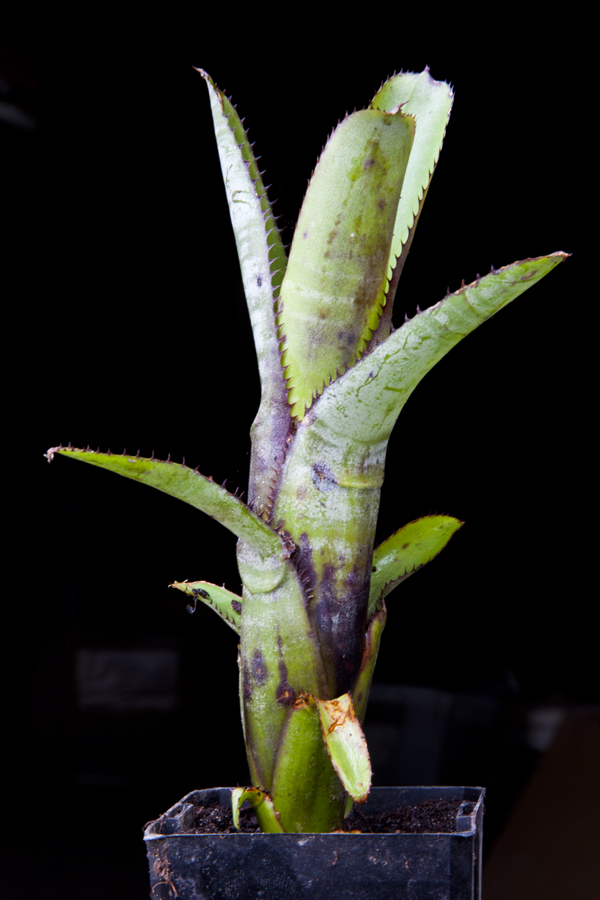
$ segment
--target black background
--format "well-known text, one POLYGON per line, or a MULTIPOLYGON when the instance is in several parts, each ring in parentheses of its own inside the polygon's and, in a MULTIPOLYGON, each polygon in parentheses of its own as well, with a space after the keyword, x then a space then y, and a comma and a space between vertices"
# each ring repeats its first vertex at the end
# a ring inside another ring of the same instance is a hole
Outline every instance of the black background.
MULTIPOLYGON (((75 18, 53 14, 5 30, 3 71, 35 118, 35 130, 1 125, 7 160, 10 292, 6 337, 6 460, 12 540, 6 601, 5 810, 11 810, 5 845, 26 874, 9 876, 5 897, 67 897, 145 897, 146 877, 140 827, 192 788, 247 782, 237 698, 236 638, 206 608, 189 617, 183 596, 166 588, 170 580, 205 579, 239 590, 234 536, 176 500, 61 457, 49 468, 42 453, 59 442, 173 457, 245 489, 249 463, 249 429, 259 401, 259 382, 205 85, 192 66, 203 66, 233 98, 248 127, 288 243, 309 176, 331 128, 348 110, 363 107, 394 69, 423 70, 452 83, 456 97, 443 149, 396 299, 396 324, 491 267, 561 249, 575 255, 453 351, 421 384, 403 411, 389 447, 377 540, 417 516, 436 511, 456 515, 467 523, 444 554, 393 596, 377 674, 379 681, 505 699, 516 706, 540 703, 589 704, 598 700, 596 665, 590 654, 590 594, 580 573, 588 553, 588 470, 583 338, 590 298, 574 287, 581 266, 573 231, 585 175, 578 148, 586 139, 565 70, 577 56, 564 27, 538 26, 518 18, 495 29, 485 22, 439 22, 433 33, 394 14, 350 35, 287 22, 281 39, 274 20, 259 39, 257 16, 233 31, 231 9, 215 21, 98 15, 85 11, 75 18), (113 716, 78 712, 73 659, 81 647, 172 647, 180 660, 178 705, 172 713, 113 716), (35 864, 11 840, 42 822, 45 846, 35 864)), ((458 783, 518 784, 488 799, 490 841, 537 759, 525 749, 503 759, 499 743, 481 760, 445 769, 458 783)))

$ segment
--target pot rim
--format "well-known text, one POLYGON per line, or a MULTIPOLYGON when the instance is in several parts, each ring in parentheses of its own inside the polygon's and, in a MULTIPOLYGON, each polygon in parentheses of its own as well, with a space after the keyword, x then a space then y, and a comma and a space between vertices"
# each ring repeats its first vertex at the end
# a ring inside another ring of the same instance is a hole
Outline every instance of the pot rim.
MULTIPOLYGON (((385 801, 390 792, 400 793, 400 803, 403 796, 410 802, 415 802, 415 795, 421 795, 421 799, 433 798, 440 799, 459 799, 463 801, 457 815, 455 832, 434 832, 402 833, 403 838, 420 838, 437 834, 448 836, 471 837, 476 833, 482 817, 485 792, 484 787, 456 786, 378 786, 372 788, 368 799, 362 808, 366 812, 390 805, 385 801)), ((187 828, 196 804, 201 799, 215 800, 227 805, 233 787, 216 787, 191 791, 156 819, 148 822, 144 828, 144 841, 162 840, 166 838, 254 840, 262 838, 290 839, 308 838, 314 833, 292 834, 243 833, 219 834, 189 833, 183 830, 187 828), (201 794, 210 796, 201 798, 201 794)), ((373 837, 369 832, 355 834, 340 832, 318 833, 320 838, 336 838, 340 836, 358 838, 373 837)), ((379 832, 378 837, 397 837, 396 832, 379 832)))

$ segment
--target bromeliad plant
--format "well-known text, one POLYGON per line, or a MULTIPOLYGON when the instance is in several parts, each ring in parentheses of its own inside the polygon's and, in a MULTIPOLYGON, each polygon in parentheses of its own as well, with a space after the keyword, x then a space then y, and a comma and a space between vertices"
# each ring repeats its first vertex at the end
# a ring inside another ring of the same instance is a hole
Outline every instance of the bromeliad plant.
POLYGON ((262 831, 328 832, 339 828, 348 805, 367 799, 371 777, 369 757, 361 727, 386 615, 385 597, 399 584, 439 553, 462 523, 450 516, 432 515, 410 522, 374 549, 374 537, 388 440, 402 407, 421 379, 456 343, 538 281, 566 257, 562 253, 516 262, 462 287, 394 330, 391 319, 394 296, 440 151, 453 99, 449 86, 424 72, 395 74, 378 91, 368 108, 347 116, 332 133, 313 173, 300 214, 288 260, 250 143, 236 109, 205 72, 200 71, 208 86, 216 136, 256 347, 262 390, 260 406, 251 430, 252 454, 247 503, 185 464, 57 446, 47 451, 49 461, 58 452, 153 486, 204 511, 237 535, 237 559, 244 592, 241 597, 205 581, 174 583, 175 587, 212 607, 240 637, 239 660, 241 714, 252 786, 231 792, 235 819, 244 799, 253 803, 262 831))

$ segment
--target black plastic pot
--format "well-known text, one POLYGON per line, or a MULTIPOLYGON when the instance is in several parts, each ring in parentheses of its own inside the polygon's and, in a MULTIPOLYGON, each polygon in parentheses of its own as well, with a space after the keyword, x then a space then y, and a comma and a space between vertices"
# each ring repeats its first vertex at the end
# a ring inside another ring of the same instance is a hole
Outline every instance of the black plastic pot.
POLYGON ((456 821, 456 833, 378 834, 184 834, 194 816, 194 804, 212 802, 230 803, 230 789, 220 788, 192 792, 145 829, 152 900, 259 900, 309 898, 313 900, 436 900, 479 900, 481 893, 481 851, 484 789, 465 787, 407 787, 403 788, 373 788, 368 801, 360 810, 365 813, 384 811, 433 799, 463 800, 456 821))

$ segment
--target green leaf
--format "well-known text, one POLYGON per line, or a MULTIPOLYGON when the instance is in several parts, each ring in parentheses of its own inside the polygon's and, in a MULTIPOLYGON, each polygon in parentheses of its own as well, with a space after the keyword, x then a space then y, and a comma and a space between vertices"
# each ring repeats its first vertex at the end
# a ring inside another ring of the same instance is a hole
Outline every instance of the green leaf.
POLYGON ((177 582, 171 583, 170 587, 176 588, 191 597, 194 602, 194 606, 188 605, 188 611, 194 612, 198 600, 210 607, 238 634, 240 633, 242 598, 224 588, 204 581, 189 582, 185 581, 181 583, 177 582))
MULTIPOLYGON (((356 715, 360 723, 364 722, 374 670, 378 655, 382 634, 386 625, 387 613, 385 602, 382 601, 380 607, 370 619, 365 637, 365 642, 361 667, 351 693, 356 715)), ((349 814, 353 805, 353 798, 348 795, 345 811, 345 817, 349 814)))
POLYGON ((282 359, 291 389, 288 399, 294 417, 301 418, 315 396, 363 353, 379 321, 388 286, 388 260, 398 204, 413 139, 414 121, 395 110, 387 112, 372 109, 357 112, 345 119, 332 134, 322 154, 308 188, 296 227, 286 274, 281 289, 282 312, 279 317, 285 351, 282 359))
POLYGON ((363 444, 348 448, 352 438, 326 435, 324 440, 311 411, 299 424, 289 449, 274 509, 274 521, 283 520, 285 530, 300 549, 297 559, 298 569, 308 575, 310 609, 314 619, 328 680, 328 691, 311 691, 317 696, 336 697, 351 690, 361 661, 371 573, 372 557, 380 494, 384 473, 384 453, 374 453, 363 444))
POLYGON ((259 518, 237 497, 229 493, 223 487, 183 464, 144 458, 138 456, 118 455, 68 447, 58 446, 49 449, 45 455, 50 463, 56 453, 88 463, 153 487, 181 500, 208 514, 235 534, 264 558, 272 556, 282 559, 287 555, 280 537, 263 520, 259 518))
POLYGON ((268 794, 256 788, 246 788, 240 787, 232 790, 232 810, 234 826, 239 830, 239 813, 241 805, 247 800, 254 809, 262 832, 269 833, 283 833, 284 829, 280 826, 279 816, 275 809, 272 801, 268 794))
POLYGON ((382 601, 379 607, 370 618, 366 633, 362 664, 357 678, 351 693, 353 698, 355 712, 360 722, 364 722, 372 679, 377 658, 382 634, 386 625, 387 613, 385 602, 382 601))
POLYGON ((237 549, 238 568, 244 585, 240 649, 240 696, 242 700, 245 734, 252 782, 268 790, 273 787, 273 774, 289 709, 301 692, 306 691, 316 695, 327 696, 327 684, 323 669, 321 649, 314 628, 304 586, 290 558, 281 565, 281 575, 268 569, 262 574, 256 560, 246 544, 239 541, 237 549))
POLYGON ((364 803, 368 796, 371 783, 371 766, 366 741, 361 727, 354 710, 350 694, 348 693, 329 701, 315 699, 319 712, 323 736, 333 765, 348 794, 359 804, 364 803))
MULTIPOLYGON (((520 261, 495 271, 450 294, 436 305, 423 311, 407 322, 327 389, 315 405, 311 426, 326 443, 333 443, 343 436, 370 445, 385 445, 402 408, 419 382, 447 352, 468 334, 537 282, 568 256, 558 251, 548 256, 520 261)), ((455 396, 459 397, 458 387, 455 396)))
MULTIPOLYGON (((278 295, 286 266, 286 255, 251 145, 236 109, 207 73, 198 69, 208 87, 219 154, 248 306, 254 332, 261 374, 267 381, 281 371, 275 323, 274 301, 278 295)), ((215 319, 222 314, 215 310, 215 319)))
POLYGON ((271 789, 273 801, 280 815, 280 821, 286 832, 327 833, 340 828, 347 795, 331 762, 322 734, 319 712, 311 697, 302 695, 290 706, 285 726, 281 735, 271 789))
POLYGON ((429 515, 408 523, 380 544, 374 551, 368 613, 368 622, 391 590, 440 553, 455 532, 461 528, 464 523, 453 517, 441 515, 429 515))
MULTIPOLYGON (((267 194, 249 140, 236 110, 228 98, 217 88, 209 75, 199 68, 208 88, 219 154, 247 303, 252 325, 261 381, 261 405, 252 432, 253 443, 248 502, 259 514, 269 506, 269 493, 275 468, 273 461, 278 449, 284 450, 289 418, 286 388, 281 364, 275 310, 287 262, 286 255, 267 194)), ((227 273, 223 273, 224 302, 220 296, 213 312, 214 325, 226 322, 223 310, 229 288, 227 273)), ((235 364, 232 356, 231 365, 233 371, 235 364)))
POLYGON ((403 184, 402 194, 398 207, 389 259, 390 270, 394 270, 392 285, 387 299, 386 314, 391 314, 394 294, 406 255, 414 234, 417 222, 441 149, 454 98, 452 90, 447 83, 433 80, 428 69, 420 73, 401 73, 390 78, 380 89, 370 104, 377 109, 393 109, 402 103, 402 112, 414 117, 416 121, 415 137, 403 184))

